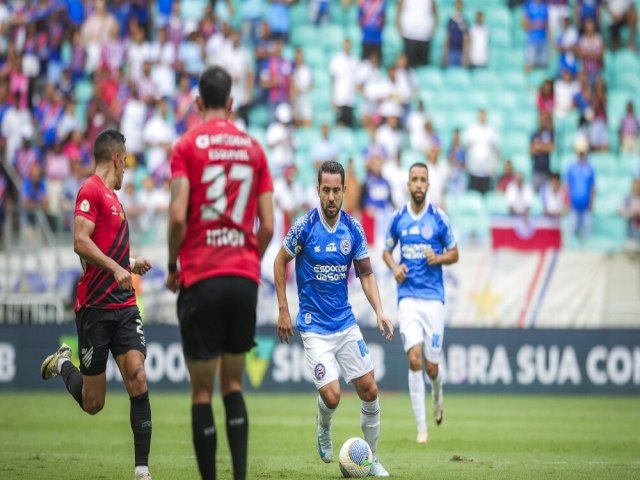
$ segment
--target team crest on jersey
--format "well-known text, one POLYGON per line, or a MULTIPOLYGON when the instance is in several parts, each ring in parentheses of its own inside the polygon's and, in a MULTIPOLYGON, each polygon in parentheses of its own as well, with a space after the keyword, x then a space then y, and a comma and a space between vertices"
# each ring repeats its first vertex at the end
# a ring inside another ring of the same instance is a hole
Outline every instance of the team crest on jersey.
POLYGON ((88 212, 90 208, 90 202, 86 199, 85 199, 81 202, 80 206, 80 210, 83 212, 88 212))
POLYGON ((324 365, 320 363, 319 363, 315 366, 314 373, 317 380, 322 380, 326 374, 326 370, 324 365))
POLYGON ((425 224, 427 225, 424 225, 421 231, 421 234, 423 238, 428 240, 429 239, 433 236, 433 229, 431 225, 429 224, 425 224))
POLYGON ((351 242, 348 238, 343 238, 341 241, 340 245, 340 249, 341 251, 344 255, 348 255, 350 252, 352 247, 351 242))
POLYGON ((304 319, 306 325, 310 324, 311 322, 312 317, 310 313, 306 313, 304 319))

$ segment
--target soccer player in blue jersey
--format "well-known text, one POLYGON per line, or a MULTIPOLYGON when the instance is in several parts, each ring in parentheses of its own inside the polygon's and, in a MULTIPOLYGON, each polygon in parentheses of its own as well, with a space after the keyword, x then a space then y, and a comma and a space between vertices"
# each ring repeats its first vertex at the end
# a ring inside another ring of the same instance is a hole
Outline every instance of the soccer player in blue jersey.
POLYGON ((383 258, 398 283, 398 323, 404 348, 407 355, 409 366, 408 380, 410 396, 418 430, 417 443, 428 443, 428 438, 425 408, 425 388, 422 357, 426 358, 426 370, 432 384, 433 413, 436 424, 441 425, 443 415, 442 375, 438 367, 442 351, 444 327, 444 288, 442 266, 457 263, 459 256, 458 249, 447 215, 439 208, 426 202, 428 187, 428 168, 423 162, 410 166, 408 186, 411 198, 410 202, 394 214, 388 230, 383 258), (395 262, 392 253, 399 240, 401 255, 399 264, 395 262))
POLYGON ((360 223, 341 210, 345 188, 345 171, 337 161, 325 161, 318 172, 318 188, 320 207, 312 210, 296 221, 288 233, 274 263, 274 275, 279 309, 278 335, 281 342, 288 342, 293 330, 286 295, 286 264, 294 258, 299 300, 299 310, 296 321, 305 349, 307 365, 313 375, 315 385, 318 390, 317 436, 319 456, 326 464, 333 460, 331 421, 340 400, 339 375, 352 384, 361 400, 361 425, 364 436, 374 455, 370 476, 385 477, 389 475, 377 458, 377 447, 380 428, 380 412, 377 386, 369 353, 348 300, 347 281, 352 261, 366 296, 375 312, 380 333, 390 341, 393 335, 393 325, 383 312, 376 280, 372 272, 366 237, 360 223))

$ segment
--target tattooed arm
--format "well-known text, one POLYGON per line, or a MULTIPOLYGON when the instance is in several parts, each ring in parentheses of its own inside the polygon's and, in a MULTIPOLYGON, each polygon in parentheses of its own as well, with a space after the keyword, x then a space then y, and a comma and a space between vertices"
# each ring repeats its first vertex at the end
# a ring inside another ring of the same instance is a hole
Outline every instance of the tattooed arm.
POLYGON ((166 285, 169 290, 175 292, 178 287, 178 274, 176 266, 179 251, 185 238, 187 227, 187 216, 190 186, 187 177, 177 177, 171 181, 171 198, 169 210, 168 241, 168 249, 169 253, 168 266, 168 271, 166 285))

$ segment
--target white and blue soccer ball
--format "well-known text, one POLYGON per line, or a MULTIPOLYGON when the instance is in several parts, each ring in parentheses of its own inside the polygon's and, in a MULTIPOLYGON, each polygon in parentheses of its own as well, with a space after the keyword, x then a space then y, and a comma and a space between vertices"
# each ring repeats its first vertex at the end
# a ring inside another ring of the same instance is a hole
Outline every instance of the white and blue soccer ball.
POLYGON ((349 478, 362 478, 367 476, 370 472, 373 460, 373 456, 370 448, 367 442, 361 438, 357 437, 353 437, 345 441, 340 450, 339 455, 339 467, 344 477, 349 478))

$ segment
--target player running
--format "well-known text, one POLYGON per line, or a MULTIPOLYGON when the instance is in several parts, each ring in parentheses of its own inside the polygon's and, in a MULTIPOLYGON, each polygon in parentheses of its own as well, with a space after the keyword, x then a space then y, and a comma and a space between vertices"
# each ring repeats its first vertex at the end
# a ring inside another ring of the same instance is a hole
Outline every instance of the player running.
POLYGON ((333 458, 331 421, 340 400, 339 374, 348 382, 352 382, 361 401, 361 426, 364 436, 374 455, 370 476, 385 477, 390 476, 377 458, 377 448, 380 429, 380 412, 377 387, 369 352, 348 301, 347 280, 352 261, 366 296, 375 313, 380 331, 390 341, 393 335, 393 325, 383 312, 376 281, 372 271, 366 238, 360 223, 341 210, 345 188, 345 171, 338 162, 328 161, 323 163, 318 173, 318 190, 321 206, 304 215, 291 227, 275 260, 274 275, 279 309, 278 335, 281 342, 288 342, 293 332, 286 294, 285 265, 294 258, 299 300, 299 310, 296 321, 304 346, 308 368, 311 370, 318 393, 317 434, 318 448, 321 459, 328 464, 333 458))
POLYGON ((104 407, 106 392, 106 368, 109 350, 115 359, 130 398, 130 421, 134 438, 135 480, 151 480, 148 465, 152 431, 151 414, 144 364, 146 353, 146 343, 141 319, 132 285, 131 273, 143 275, 151 268, 150 262, 142 257, 129 259, 129 231, 127 218, 114 191, 121 189, 125 165, 125 138, 118 130, 108 129, 99 134, 95 140, 93 152, 96 165, 95 173, 84 182, 77 195, 74 225, 74 250, 80 257, 84 272, 78 284, 75 309, 80 359, 80 371, 71 362, 71 348, 64 344, 56 352, 45 359, 41 367, 41 375, 44 380, 61 375, 68 391, 84 411, 92 415, 97 414, 104 407))
POLYGON ((410 202, 394 214, 388 230, 383 258, 398 283, 398 317, 400 332, 409 365, 408 379, 410 396, 418 431, 417 442, 423 444, 428 442, 428 436, 425 409, 425 388, 422 359, 424 353, 427 374, 431 381, 434 419, 437 425, 441 424, 443 416, 442 374, 438 367, 442 351, 444 327, 444 289, 442 266, 457 263, 459 256, 456 241, 452 233, 448 217, 441 209, 426 202, 428 187, 428 168, 423 162, 410 166, 408 186, 411 197, 410 202), (392 253, 399 240, 402 260, 399 265, 395 262, 392 253))
POLYGON ((272 181, 264 152, 256 141, 241 131, 227 119, 231 110, 231 78, 226 71, 218 67, 205 69, 199 80, 199 97, 195 100, 205 122, 186 133, 175 145, 170 159, 172 174, 168 237, 169 261, 166 285, 172 291, 180 290, 178 300, 178 316, 183 348, 191 383, 193 441, 201 477, 207 480, 216 479, 215 460, 217 436, 211 403, 216 369, 220 366, 220 386, 226 414, 226 430, 231 452, 235 480, 244 480, 247 474, 248 416, 242 392, 242 380, 246 353, 255 346, 256 311, 261 258, 271 239, 273 231, 272 181), (256 215, 259 220, 259 228, 255 234, 256 215))

